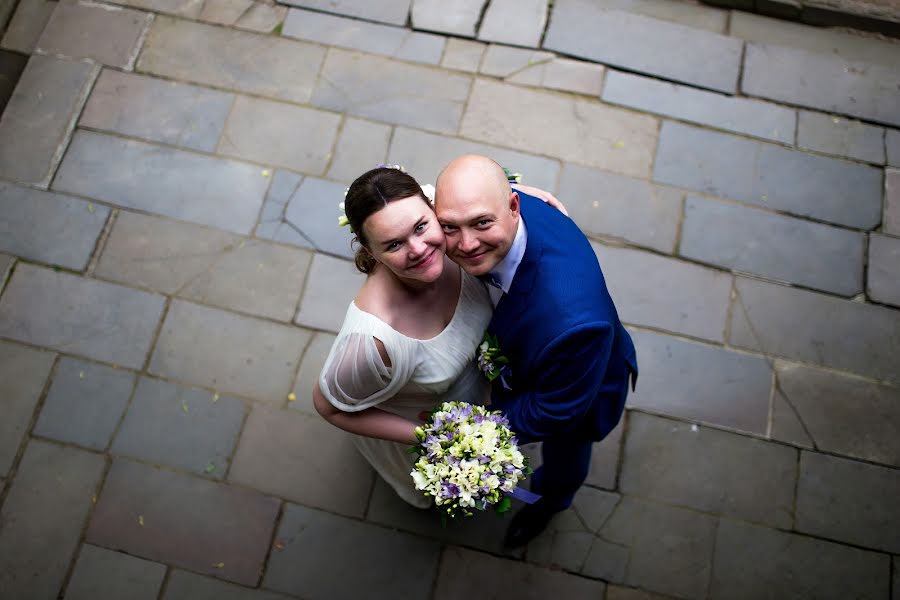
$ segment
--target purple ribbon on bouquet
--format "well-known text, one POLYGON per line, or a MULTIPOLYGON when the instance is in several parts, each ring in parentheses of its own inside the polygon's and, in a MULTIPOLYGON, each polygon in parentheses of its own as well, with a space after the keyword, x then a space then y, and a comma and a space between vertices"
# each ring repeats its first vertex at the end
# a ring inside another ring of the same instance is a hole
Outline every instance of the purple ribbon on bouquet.
POLYGON ((521 487, 516 487, 509 495, 514 498, 528 504, 533 504, 541 498, 541 496, 528 490, 521 487))

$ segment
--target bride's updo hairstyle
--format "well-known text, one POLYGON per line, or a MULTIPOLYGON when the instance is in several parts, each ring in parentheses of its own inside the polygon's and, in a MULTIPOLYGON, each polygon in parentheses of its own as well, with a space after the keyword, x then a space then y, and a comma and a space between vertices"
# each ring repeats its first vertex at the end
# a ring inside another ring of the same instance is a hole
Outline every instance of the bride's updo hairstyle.
POLYGON ((367 274, 374 269, 376 262, 372 255, 367 251, 368 243, 362 226, 370 216, 383 208, 390 202, 418 195, 433 210, 431 203, 427 199, 418 182, 410 175, 396 168, 379 167, 362 174, 351 185, 344 200, 345 214, 352 230, 361 247, 356 250, 355 263, 358 270, 367 274))

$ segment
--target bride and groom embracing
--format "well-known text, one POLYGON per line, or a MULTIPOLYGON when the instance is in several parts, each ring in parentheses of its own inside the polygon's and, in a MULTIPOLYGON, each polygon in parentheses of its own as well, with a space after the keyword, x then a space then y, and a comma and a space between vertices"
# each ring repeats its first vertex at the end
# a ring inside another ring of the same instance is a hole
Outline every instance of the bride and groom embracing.
POLYGON ((415 489, 410 473, 415 458, 406 450, 416 441, 415 430, 434 407, 446 401, 464 401, 502 411, 521 444, 541 441, 543 465, 532 475, 532 489, 542 497, 518 512, 512 520, 504 543, 510 548, 526 544, 544 529, 554 514, 568 507, 588 473, 593 443, 608 435, 621 419, 629 384, 638 375, 634 345, 619 319, 591 245, 552 195, 526 186, 511 187, 502 168, 488 157, 467 154, 452 161, 437 178, 434 206, 413 177, 396 168, 377 168, 362 175, 350 186, 345 199, 345 215, 360 247, 356 255, 356 268, 369 275, 347 312, 314 391, 315 408, 330 423, 353 434, 355 444, 383 479, 410 505, 427 509, 433 501, 415 489), (505 374, 489 384, 473 360, 486 332, 495 337, 509 364, 505 374))

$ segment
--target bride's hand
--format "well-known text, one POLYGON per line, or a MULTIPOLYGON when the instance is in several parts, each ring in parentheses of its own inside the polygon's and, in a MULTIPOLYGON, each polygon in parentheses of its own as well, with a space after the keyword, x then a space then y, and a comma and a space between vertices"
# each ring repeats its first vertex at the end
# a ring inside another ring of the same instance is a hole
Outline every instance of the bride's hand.
POLYGON ((563 213, 564 215, 568 216, 568 212, 562 202, 556 198, 553 194, 544 190, 530 186, 519 184, 512 184, 512 188, 523 192, 539 199, 563 213))

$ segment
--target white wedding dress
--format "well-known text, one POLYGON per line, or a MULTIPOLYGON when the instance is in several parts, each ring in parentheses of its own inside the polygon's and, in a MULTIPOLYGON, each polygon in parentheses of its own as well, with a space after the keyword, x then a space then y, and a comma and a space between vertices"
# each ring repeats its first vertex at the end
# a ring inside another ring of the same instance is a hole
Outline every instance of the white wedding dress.
MULTIPOLYGON (((445 401, 463 401, 475 404, 484 404, 489 396, 489 386, 474 364, 475 354, 492 315, 492 304, 483 282, 461 270, 462 277, 459 301, 450 322, 442 332, 428 340, 415 339, 403 335, 375 316, 361 310, 352 302, 348 308, 343 325, 333 345, 320 376, 320 388, 327 399, 338 409, 349 412, 360 411, 374 406, 420 423, 419 414, 445 401), (375 337, 383 343, 392 367, 386 367, 374 342, 375 337)), ((409 446, 383 440, 354 435, 354 443, 379 474, 403 500, 416 507, 427 508, 433 502, 414 487, 410 472, 417 457, 407 451, 409 446)))

